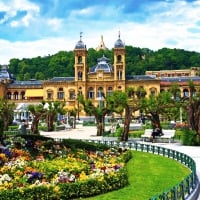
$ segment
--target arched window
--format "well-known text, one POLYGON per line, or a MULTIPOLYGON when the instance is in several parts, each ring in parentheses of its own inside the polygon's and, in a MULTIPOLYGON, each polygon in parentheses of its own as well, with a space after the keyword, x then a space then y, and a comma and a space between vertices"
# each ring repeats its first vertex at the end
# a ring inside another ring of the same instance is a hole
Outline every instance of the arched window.
POLYGON ((118 80, 121 80, 122 78, 122 71, 120 69, 117 73, 118 80))
POLYGON ((18 100, 18 92, 14 92, 14 100, 18 100))
POLYGON ((57 97, 59 99, 64 99, 64 93, 63 88, 59 88, 58 90, 57 97))
POLYGON ((103 88, 101 87, 99 87, 97 93, 97 98, 99 98, 103 97, 103 88))
POLYGON ((183 92, 183 97, 189 97, 189 93, 188 89, 184 89, 183 92))
POLYGON ((119 55, 117 57, 117 61, 119 64, 122 60, 122 57, 123 56, 119 55))
POLYGON ((109 97, 111 95, 113 90, 112 87, 108 87, 107 94, 109 97))
POLYGON ((52 100, 53 98, 53 91, 51 90, 47 90, 47 98, 48 100, 52 100))
POLYGON ((82 56, 79 56, 78 59, 78 64, 81 64, 82 62, 82 56))
POLYGON ((88 98, 94 99, 92 98, 94 98, 94 90, 91 86, 88 91, 88 98))
POLYGON ((78 73, 78 80, 82 80, 82 72, 80 70, 78 73))
POLYGON ((7 99, 11 99, 11 92, 7 92, 7 99))
POLYGON ((75 93, 75 91, 71 89, 70 91, 69 89, 69 98, 70 100, 74 100, 76 96, 75 93))
POLYGON ((150 94, 151 96, 155 96, 156 94, 156 88, 151 88, 150 90, 150 94))
POLYGON ((25 92, 23 90, 21 93, 21 99, 24 100, 25 98, 25 92))

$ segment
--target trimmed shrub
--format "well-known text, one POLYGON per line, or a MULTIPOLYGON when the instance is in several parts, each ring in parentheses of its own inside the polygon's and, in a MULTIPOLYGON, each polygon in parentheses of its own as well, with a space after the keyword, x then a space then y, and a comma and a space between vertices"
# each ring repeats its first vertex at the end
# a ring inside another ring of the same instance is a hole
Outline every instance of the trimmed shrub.
POLYGON ((186 128, 187 129, 183 129, 182 132, 182 138, 181 136, 182 143, 183 145, 192 146, 196 146, 200 145, 200 140, 199 142, 200 138, 196 135, 198 134, 194 131, 186 128))

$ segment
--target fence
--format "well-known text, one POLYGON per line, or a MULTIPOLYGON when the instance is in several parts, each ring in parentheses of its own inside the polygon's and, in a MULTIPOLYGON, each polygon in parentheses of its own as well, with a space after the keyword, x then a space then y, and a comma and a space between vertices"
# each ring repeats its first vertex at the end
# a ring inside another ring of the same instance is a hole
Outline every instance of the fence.
POLYGON ((191 171, 191 172, 188 176, 184 178, 184 180, 170 189, 169 189, 165 191, 161 194, 156 195, 150 198, 149 200, 185 200, 187 199, 196 200, 199 194, 200 186, 198 178, 196 172, 196 164, 194 160, 192 158, 185 154, 174 150, 148 144, 143 143, 131 142, 106 141, 98 140, 83 140, 89 142, 93 142, 101 144, 105 144, 109 146, 114 146, 133 149, 137 151, 139 151, 156 154, 171 158, 179 162, 188 167, 191 171))

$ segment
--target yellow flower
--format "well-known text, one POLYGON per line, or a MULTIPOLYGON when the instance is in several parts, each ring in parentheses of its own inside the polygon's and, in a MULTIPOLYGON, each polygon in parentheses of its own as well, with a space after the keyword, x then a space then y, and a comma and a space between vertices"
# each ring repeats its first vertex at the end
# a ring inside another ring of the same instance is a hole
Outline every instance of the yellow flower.
POLYGON ((60 193, 60 187, 59 186, 55 186, 53 190, 55 193, 60 193))
POLYGON ((81 181, 83 181, 87 179, 87 176, 83 170, 80 174, 79 179, 81 181))

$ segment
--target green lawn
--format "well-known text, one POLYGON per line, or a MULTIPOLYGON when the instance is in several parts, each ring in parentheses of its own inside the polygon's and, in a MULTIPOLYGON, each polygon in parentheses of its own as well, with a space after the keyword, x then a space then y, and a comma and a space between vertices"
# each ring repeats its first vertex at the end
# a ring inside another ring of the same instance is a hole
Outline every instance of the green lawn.
POLYGON ((172 187, 183 180, 184 177, 190 173, 189 169, 188 169, 179 163, 171 159, 156 155, 141 152, 133 151, 133 158, 129 162, 127 166, 129 175, 129 182, 130 184, 126 187, 122 189, 90 198, 87 198, 87 200, 147 200, 155 194, 160 194, 165 190, 172 187))

